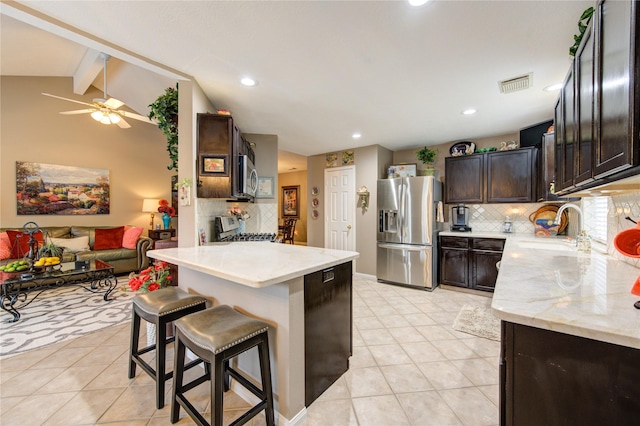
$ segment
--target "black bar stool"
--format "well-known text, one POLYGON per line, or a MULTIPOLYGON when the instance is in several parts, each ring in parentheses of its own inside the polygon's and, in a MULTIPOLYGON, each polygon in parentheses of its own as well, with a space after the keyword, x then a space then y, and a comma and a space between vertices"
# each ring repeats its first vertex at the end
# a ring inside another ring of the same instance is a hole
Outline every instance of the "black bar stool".
MULTIPOLYGON (((167 338, 166 325, 188 314, 204 310, 206 306, 206 299, 200 296, 190 294, 174 286, 170 286, 151 292, 136 295, 133 299, 133 304, 130 351, 128 374, 129 379, 135 377, 137 364, 156 381, 156 407, 160 410, 164 405, 165 381, 173 376, 173 371, 166 373, 166 345, 174 341, 174 336, 167 338), (139 350, 140 325, 141 318, 148 322, 155 324, 156 330, 156 342, 152 345, 139 350), (141 358, 140 356, 156 349, 156 364, 155 369, 141 358)), ((186 368, 190 368, 202 361, 197 360, 190 363, 186 368)))
POLYGON ((199 426, 209 425, 205 419, 186 398, 184 393, 204 382, 211 381, 211 425, 223 426, 223 391, 228 388, 228 375, 233 378, 259 398, 260 402, 235 421, 229 426, 244 424, 264 409, 267 426, 274 426, 274 413, 268 343, 268 324, 241 314, 226 304, 212 308, 183 317, 175 322, 175 348, 174 373, 171 406, 171 423, 177 423, 181 406, 199 426), (262 390, 228 365, 230 359, 256 346, 258 347, 262 390), (204 375, 187 384, 183 384, 183 380, 185 352, 187 348, 206 362, 204 375))

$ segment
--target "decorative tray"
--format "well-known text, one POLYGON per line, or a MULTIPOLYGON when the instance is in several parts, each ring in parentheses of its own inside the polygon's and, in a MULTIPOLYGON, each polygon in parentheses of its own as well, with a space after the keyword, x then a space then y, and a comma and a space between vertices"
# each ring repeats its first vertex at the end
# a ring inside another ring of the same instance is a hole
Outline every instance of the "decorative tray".
POLYGON ((470 155, 475 152, 475 143, 468 141, 464 141, 462 142, 458 142, 454 144, 450 147, 450 156, 461 156, 470 155))

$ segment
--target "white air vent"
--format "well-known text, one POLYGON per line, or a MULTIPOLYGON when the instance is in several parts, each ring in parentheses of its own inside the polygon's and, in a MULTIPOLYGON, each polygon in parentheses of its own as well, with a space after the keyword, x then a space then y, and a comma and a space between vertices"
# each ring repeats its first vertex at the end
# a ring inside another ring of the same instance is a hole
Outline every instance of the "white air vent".
POLYGON ((532 86, 532 73, 524 75, 501 81, 499 81, 500 92, 505 94, 527 89, 532 86))

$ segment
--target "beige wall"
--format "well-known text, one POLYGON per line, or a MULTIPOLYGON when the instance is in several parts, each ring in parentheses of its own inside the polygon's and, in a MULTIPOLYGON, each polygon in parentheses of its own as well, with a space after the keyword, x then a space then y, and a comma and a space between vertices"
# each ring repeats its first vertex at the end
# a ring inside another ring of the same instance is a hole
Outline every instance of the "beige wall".
MULTIPOLYGON (((244 133, 245 139, 255 145, 253 148, 256 155, 256 167, 259 177, 274 177, 274 192, 278 186, 278 139, 277 135, 259 134, 254 134, 244 133)), ((260 204, 275 203, 277 200, 277 196, 273 199, 262 199, 256 198, 254 202, 260 204)))
MULTIPOLYGON (((179 128, 179 179, 189 178, 196 185, 196 173, 195 162, 197 146, 197 112, 213 111, 214 107, 207 98, 201 88, 193 81, 181 80, 179 84, 179 109, 180 113, 179 128)), ((191 247, 197 245, 199 241, 197 220, 198 202, 195 186, 191 187, 191 202, 189 206, 182 206, 180 210, 185 213, 179 215, 179 247, 191 247)))
POLYGON ((114 125, 107 126, 96 122, 87 115, 59 115, 60 111, 83 109, 82 105, 46 97, 40 94, 44 92, 87 102, 104 95, 92 86, 85 96, 75 95, 72 91, 72 79, 56 77, 3 77, 0 81, 1 122, 0 127, 0 188, 1 194, 0 227, 20 227, 28 221, 34 221, 42 226, 71 225, 134 225, 148 228, 149 214, 141 211, 143 198, 170 198, 171 178, 177 172, 166 170, 169 162, 164 135, 156 126, 128 119, 132 128, 122 129, 114 125), (111 212, 107 215, 73 216, 44 215, 30 216, 18 216, 16 212, 15 191, 15 161, 25 161, 70 166, 109 169, 111 192, 111 212))
MULTIPOLYGON (((385 148, 377 145, 354 148, 354 161, 356 172, 356 191, 362 186, 366 186, 370 193, 370 207, 364 211, 356 205, 356 250, 360 255, 356 262, 356 272, 372 275, 376 275, 376 214, 377 180, 385 176, 386 170, 392 158, 392 152, 385 148)), ((309 219, 307 231, 308 235, 307 240, 309 246, 324 247, 324 205, 323 201, 324 179, 324 171, 326 167, 326 154, 308 157, 308 184, 309 188, 316 186, 320 189, 319 200, 321 201, 318 209, 319 215, 319 220, 309 219)), ((357 202, 357 197, 354 201, 354 206, 357 202)))
POLYGON ((280 223, 282 220, 282 186, 300 186, 299 191, 299 196, 300 216, 296 224, 296 230, 294 236, 294 242, 302 242, 307 243, 308 239, 307 234, 308 220, 312 220, 310 214, 312 208, 310 204, 313 197, 310 194, 307 184, 307 171, 282 173, 278 175, 278 216, 280 223))

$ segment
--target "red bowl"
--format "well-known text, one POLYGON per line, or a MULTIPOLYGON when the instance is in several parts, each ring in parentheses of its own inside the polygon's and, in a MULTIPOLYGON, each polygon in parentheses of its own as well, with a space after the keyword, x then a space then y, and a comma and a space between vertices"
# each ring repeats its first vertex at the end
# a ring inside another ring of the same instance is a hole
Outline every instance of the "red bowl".
POLYGON ((616 235, 613 241, 615 248, 622 254, 629 257, 640 258, 640 224, 635 227, 622 231, 616 235))

